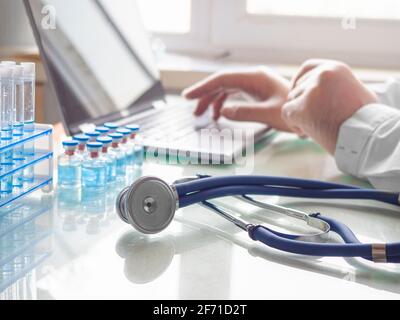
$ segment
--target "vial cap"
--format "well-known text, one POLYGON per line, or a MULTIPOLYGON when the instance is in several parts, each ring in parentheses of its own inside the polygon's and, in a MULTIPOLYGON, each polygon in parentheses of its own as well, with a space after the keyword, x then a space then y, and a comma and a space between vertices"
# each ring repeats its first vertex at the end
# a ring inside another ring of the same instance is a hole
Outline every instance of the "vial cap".
POLYGON ((123 137, 123 135, 119 133, 112 133, 108 135, 110 136, 108 137, 110 137, 114 140, 122 139, 123 137))
POLYGON ((100 136, 100 132, 96 131, 91 131, 93 132, 87 132, 84 134, 90 137, 96 137, 96 138, 100 136))
POLYGON ((87 144, 87 148, 90 149, 98 149, 102 147, 102 143, 98 142, 90 142, 87 144))
POLYGON ((111 130, 110 129, 104 126, 99 126, 101 127, 97 127, 96 126, 95 131, 102 133, 107 133, 111 130))
POLYGON ((23 62, 19 64, 24 68, 24 76, 35 76, 35 63, 31 62, 23 62))
POLYGON ((110 137, 99 137, 98 139, 97 137, 97 142, 99 142, 103 144, 107 144, 112 143, 112 138, 110 137))
POLYGON ((111 129, 115 130, 116 129, 119 127, 116 123, 108 122, 103 125, 103 126, 108 128, 111 129))
POLYGON ((132 125, 128 125, 124 128, 126 128, 132 132, 136 132, 140 130, 140 125, 136 124, 130 124, 132 125))
POLYGON ((67 147, 71 147, 78 146, 79 142, 75 140, 66 140, 62 142, 63 146, 67 147))
POLYGON ((116 131, 116 132, 121 134, 124 135, 129 135, 131 132, 131 130, 125 128, 121 128, 116 131))
POLYGON ((81 142, 86 142, 91 138, 88 135, 84 134, 79 134, 77 135, 76 135, 72 138, 75 138, 73 139, 78 141, 81 142))

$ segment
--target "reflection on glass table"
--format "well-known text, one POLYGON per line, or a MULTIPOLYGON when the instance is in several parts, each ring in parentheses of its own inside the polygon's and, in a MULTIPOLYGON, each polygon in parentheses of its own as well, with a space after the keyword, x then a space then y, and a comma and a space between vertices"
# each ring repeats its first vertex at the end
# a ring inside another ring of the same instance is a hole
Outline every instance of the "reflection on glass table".
MULTIPOLYGON (((250 241, 241 235, 240 230, 231 224, 225 222, 219 225, 214 225, 186 215, 176 215, 175 220, 182 224, 183 228, 181 232, 171 234, 167 232, 156 235, 145 235, 131 230, 121 235, 116 245, 116 252, 124 261, 124 274, 129 281, 136 284, 143 284, 155 281, 167 271, 175 257, 184 255, 198 248, 212 245, 218 241, 224 240, 246 250, 253 257, 287 266, 322 274, 330 277, 359 283, 380 290, 385 290, 400 294, 400 268, 394 264, 381 265, 356 258, 344 258, 344 264, 328 258, 304 256, 287 253, 275 250, 250 241)), ((249 213, 248 218, 254 222, 279 225, 280 229, 296 233, 302 230, 296 226, 292 225, 290 221, 280 221, 277 214, 267 214, 260 209, 249 213)), ((368 212, 368 206, 353 204, 354 209, 368 212)), ((397 214, 397 212, 392 212, 388 209, 380 209, 389 214, 397 214)), ((232 209, 237 209, 236 204, 231 204, 232 209)), ((334 237, 329 242, 341 240, 334 237)), ((369 208, 370 212, 374 212, 374 208, 369 208)), ((329 207, 329 203, 324 205, 329 207)))
POLYGON ((101 190, 83 187, 57 187, 56 196, 57 215, 61 218, 62 229, 67 232, 72 232, 77 230, 81 226, 85 226, 86 234, 99 234, 104 226, 105 228, 112 219, 116 218, 115 207, 115 201, 120 191, 129 183, 141 175, 141 170, 136 170, 131 176, 127 176, 125 181, 117 181, 112 184, 108 184, 106 189, 101 190))
POLYGON ((29 197, 17 201, 11 205, 4 207, 0 209, 0 300, 7 299, 31 299, 35 297, 35 291, 34 287, 35 277, 35 268, 51 254, 51 218, 52 196, 48 194, 42 194, 41 197, 29 197))

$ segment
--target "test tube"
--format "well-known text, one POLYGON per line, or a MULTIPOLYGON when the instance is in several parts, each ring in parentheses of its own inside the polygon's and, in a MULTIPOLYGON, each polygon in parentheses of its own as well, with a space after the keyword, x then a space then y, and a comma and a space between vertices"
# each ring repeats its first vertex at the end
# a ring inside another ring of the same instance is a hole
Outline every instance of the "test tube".
MULTIPOLYGON (((2 146, 7 145, 12 139, 13 118, 13 114, 15 99, 15 91, 13 75, 14 73, 13 68, 5 64, 0 64, 0 76, 1 80, 0 93, 1 100, 0 121, 0 125, 1 131, 0 138, 2 146)), ((13 165, 13 150, 9 148, 9 150, 0 154, 1 170, 6 172, 12 169, 13 165)), ((0 192, 3 194, 8 194, 12 193, 13 185, 13 180, 12 176, 7 176, 1 180, 0 187, 0 192)))
MULTIPOLYGON (((0 140, 1 138, 1 129, 2 125, 1 121, 3 106, 4 102, 3 95, 3 86, 2 81, 3 83, 3 77, 5 77, 6 70, 5 69, 0 67, 0 140)), ((1 236, 0 238, 0 250, 1 252, 2 242, 3 238, 1 236)), ((2 167, 0 162, 0 172, 3 172, 4 169, 2 167)), ((1 180, 0 182, 0 192, 1 190, 1 180)), ((1 154, 0 156, 0 161, 1 159, 1 154)), ((0 274, 1 276, 1 272, 0 274)))
MULTIPOLYGON (((35 68, 35 63, 27 62, 23 62, 20 64, 23 68, 24 92, 24 125, 23 130, 26 135, 32 134, 35 130, 35 68)), ((29 158, 34 156, 34 141, 30 141, 25 143, 23 153, 24 156, 29 158)), ((33 166, 29 166, 23 173, 23 180, 31 183, 34 179, 34 170, 33 166)))
MULTIPOLYGON (((19 139, 23 136, 24 122, 24 79, 23 77, 24 69, 21 65, 16 65, 12 67, 14 72, 15 96, 15 100, 13 116, 13 139, 19 139)), ((13 155, 13 161, 16 166, 22 165, 25 159, 24 154, 24 145, 19 145, 14 148, 13 155)), ((23 173, 20 169, 14 176, 13 179, 13 183, 14 187, 23 187, 23 173)))
POLYGON ((24 100, 24 67, 20 65, 16 65, 12 67, 14 71, 15 93, 15 103, 13 129, 13 135, 19 137, 23 136, 24 130, 24 109, 25 105, 24 100))
MULTIPOLYGON (((15 71, 16 63, 15 61, 1 61, 1 65, 5 66, 11 69, 11 73, 12 81, 9 85, 13 87, 9 92, 12 93, 5 99, 9 101, 5 103, 8 105, 11 105, 12 111, 11 110, 9 116, 13 125, 15 117, 16 100, 15 77, 18 75, 15 75, 15 71)), ((11 137, 12 135, 12 129, 10 133, 11 137)), ((13 128, 12 126, 11 129, 13 128)))
POLYGON ((2 69, 2 99, 3 101, 1 113, 1 139, 7 140, 11 140, 12 138, 13 121, 15 113, 15 91, 14 74, 14 70, 13 65, 2 62, 0 66, 2 69))
POLYGON ((24 128, 25 132, 33 132, 35 128, 34 129, 35 113, 35 63, 28 62, 24 62, 20 64, 24 69, 23 77, 24 79, 24 122, 25 126, 24 128))

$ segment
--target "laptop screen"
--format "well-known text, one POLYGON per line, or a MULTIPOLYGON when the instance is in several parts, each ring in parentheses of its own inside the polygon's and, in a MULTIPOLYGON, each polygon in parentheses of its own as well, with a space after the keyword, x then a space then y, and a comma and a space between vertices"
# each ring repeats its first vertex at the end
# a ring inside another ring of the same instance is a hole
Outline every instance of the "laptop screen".
POLYGON ((49 78, 55 89, 67 129, 72 133, 79 131, 79 127, 89 123, 97 125, 103 122, 115 120, 149 107, 152 101, 162 98, 163 94, 148 37, 143 28, 137 6, 135 1, 114 0, 25 0, 27 9, 49 78))

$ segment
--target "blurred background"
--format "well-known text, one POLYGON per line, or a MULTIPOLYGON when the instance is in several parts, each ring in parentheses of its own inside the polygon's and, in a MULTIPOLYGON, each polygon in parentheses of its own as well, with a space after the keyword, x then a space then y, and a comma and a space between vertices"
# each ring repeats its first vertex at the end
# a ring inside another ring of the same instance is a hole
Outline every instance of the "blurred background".
MULTIPOLYGON (((285 76, 290 77, 301 62, 308 58, 317 57, 339 59, 352 65, 363 80, 372 82, 381 81, 391 76, 397 76, 400 69, 400 43, 397 39, 400 29, 400 0, 282 0, 278 1, 258 0, 125 0, 138 2, 144 24, 151 40, 164 85, 170 92, 177 93, 188 85, 219 69, 241 66, 264 64, 275 68, 285 76)), ((40 64, 40 59, 24 8, 22 0, 0 0, 0 59, 33 60, 40 64)), ((55 123, 60 119, 54 104, 54 97, 48 86, 43 70, 39 64, 38 73, 37 117, 40 122, 55 123)))

